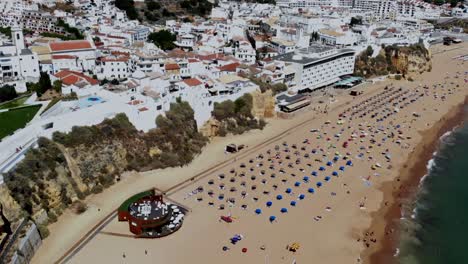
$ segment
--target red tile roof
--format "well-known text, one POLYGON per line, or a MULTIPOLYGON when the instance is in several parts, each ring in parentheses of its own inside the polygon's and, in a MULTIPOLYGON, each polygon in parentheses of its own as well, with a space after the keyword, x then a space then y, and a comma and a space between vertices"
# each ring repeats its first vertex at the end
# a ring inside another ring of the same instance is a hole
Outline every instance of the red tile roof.
POLYGON ((49 43, 50 48, 52 52, 63 51, 81 50, 86 49, 92 49, 93 47, 89 41, 85 40, 74 40, 72 41, 67 41, 53 42, 49 43))
POLYGON ((77 83, 81 80, 78 76, 73 75, 69 75, 61 79, 62 83, 65 85, 73 85, 77 83))
POLYGON ((208 55, 198 55, 197 58, 201 60, 213 60, 218 59, 224 57, 224 55, 222 54, 210 54, 208 55))
POLYGON ((189 79, 185 79, 183 82, 192 87, 197 86, 202 84, 202 82, 195 78, 191 78, 189 79))
POLYGON ((103 62, 128 62, 129 58, 130 57, 123 56, 121 57, 105 57, 100 60, 103 62))
POLYGON ((224 65, 225 66, 218 67, 220 71, 222 71, 235 72, 238 66, 239 68, 240 64, 241 63, 234 62, 236 63, 232 63, 224 65))
POLYGON ((166 70, 179 70, 180 68, 178 64, 166 64, 165 67, 166 70))
POLYGON ((56 60, 65 59, 75 59, 76 57, 77 56, 67 55, 52 55, 52 59, 56 60))
POLYGON ((85 81, 92 85, 96 85, 100 82, 99 81, 83 74, 79 72, 66 70, 62 70, 54 75, 56 77, 62 80, 62 83, 66 85, 73 85, 81 81, 85 81))

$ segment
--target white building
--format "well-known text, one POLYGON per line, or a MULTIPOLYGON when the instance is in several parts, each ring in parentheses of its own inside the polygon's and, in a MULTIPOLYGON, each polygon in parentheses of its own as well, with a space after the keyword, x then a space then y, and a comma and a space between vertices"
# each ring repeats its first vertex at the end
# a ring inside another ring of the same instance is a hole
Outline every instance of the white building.
POLYGON ((131 67, 131 59, 127 56, 122 56, 118 57, 105 57, 100 59, 100 63, 97 68, 97 75, 98 79, 104 79, 111 80, 115 79, 120 80, 128 77, 132 74, 131 67))
POLYGON ((191 34, 184 34, 180 35, 177 35, 177 41, 174 42, 175 45, 183 49, 188 49, 193 50, 193 48, 195 44, 195 36, 191 34))
POLYGON ((296 52, 284 54, 277 57, 275 59, 286 63, 286 65, 290 65, 294 73, 294 76, 288 76, 290 89, 294 91, 307 90, 312 90, 332 84, 340 80, 340 76, 351 75, 354 71, 355 55, 355 51, 351 49, 335 49, 330 47, 319 45, 315 45, 308 48, 296 50, 296 52))
MULTIPOLYGON (((295 8, 315 8, 325 6, 338 6, 339 2, 338 0, 277 0, 276 2, 278 6, 282 7, 295 8)), ((344 1, 340 0, 340 3, 344 1)))
POLYGON ((77 62, 82 71, 94 70, 96 63, 96 48, 92 41, 84 40, 75 40, 71 41, 66 41, 52 42, 48 44, 50 51, 51 56, 58 55, 66 55, 73 56, 77 58, 77 62))
POLYGON ((295 49, 295 43, 291 41, 284 40, 276 38, 272 38, 269 44, 270 44, 270 47, 274 49, 279 54, 283 54, 293 52, 295 49))
POLYGON ((77 58, 76 56, 68 55, 53 55, 51 56, 52 68, 52 73, 54 74, 62 70, 82 71, 81 70, 81 68, 77 62, 77 58))
POLYGON ((397 2, 393 0, 355 0, 354 4, 354 8, 364 11, 371 11, 375 16, 383 18, 386 18, 395 16, 396 11, 393 5, 397 2))
POLYGON ((13 44, 6 44, 0 45, 0 82, 21 80, 25 79, 29 81, 37 79, 40 75, 38 56, 29 49, 25 47, 24 39, 22 29, 18 27, 11 28, 13 44))
POLYGON ((352 33, 351 31, 343 32, 339 32, 332 30, 326 29, 322 29, 318 31, 319 37, 319 41, 327 45, 338 46, 342 47, 347 46, 351 46, 357 43, 357 36, 352 33))
POLYGON ((238 47, 236 48, 235 53, 235 57, 240 60, 248 64, 254 64, 256 60, 256 52, 248 41, 239 41, 238 47))

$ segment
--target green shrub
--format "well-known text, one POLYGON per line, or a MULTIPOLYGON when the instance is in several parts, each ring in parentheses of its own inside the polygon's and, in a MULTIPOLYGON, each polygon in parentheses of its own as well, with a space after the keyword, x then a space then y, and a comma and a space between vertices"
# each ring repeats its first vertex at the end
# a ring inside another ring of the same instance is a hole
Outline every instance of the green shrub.
POLYGON ((46 214, 48 214, 48 222, 51 223, 55 223, 57 221, 57 217, 55 213, 51 211, 50 211, 46 214))
POLYGON ((80 214, 84 213, 87 209, 88 208, 86 204, 84 202, 78 201, 76 202, 75 202, 74 206, 75 210, 74 210, 76 214, 80 214))
POLYGON ((100 185, 96 185, 92 188, 91 192, 95 194, 101 193, 103 191, 103 187, 100 185))
POLYGON ((37 225, 38 230, 41 237, 43 239, 47 238, 49 236, 50 232, 48 229, 48 227, 44 225, 37 225))

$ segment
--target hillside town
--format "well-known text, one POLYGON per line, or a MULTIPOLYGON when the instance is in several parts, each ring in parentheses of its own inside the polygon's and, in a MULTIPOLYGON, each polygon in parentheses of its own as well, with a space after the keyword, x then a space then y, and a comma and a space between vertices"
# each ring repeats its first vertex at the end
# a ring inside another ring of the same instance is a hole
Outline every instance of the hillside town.
MULTIPOLYGON (((436 4, 420 0, 278 0, 273 4, 218 0, 206 17, 194 15, 178 19, 170 18, 153 23, 144 19, 130 19, 126 11, 118 8, 112 0, 1 0, 0 7, 0 91, 2 97, 0 114, 11 113, 0 133, 0 185, 4 184, 3 176, 13 170, 24 158, 27 152, 38 147, 39 138, 51 138, 58 133, 69 133, 74 127, 95 126, 123 112, 139 133, 146 133, 158 127, 156 118, 171 110, 171 105, 181 101, 187 102, 193 110, 196 127, 207 137, 213 136, 215 106, 227 101, 243 100, 245 94, 253 94, 254 119, 268 122, 268 117, 289 118, 302 111, 325 110, 335 100, 332 95, 326 102, 313 100, 324 94, 331 95, 336 91, 346 91, 363 84, 381 81, 387 78, 410 79, 411 74, 430 70, 428 49, 435 44, 458 45, 468 39, 467 28, 458 24, 448 27, 441 27, 457 21, 468 21, 468 2, 459 1, 436 4), (413 64, 407 60, 405 67, 391 65, 389 54, 397 53, 399 48, 422 55, 413 64), (374 70, 365 68, 368 61, 390 63, 374 70), (12 114, 17 110, 27 112, 27 117, 12 114), (12 122, 11 117, 23 120, 12 122)), ((30 247, 18 250, 8 263, 28 263, 41 243, 40 233, 30 231, 30 247)), ((135 0, 136 5, 155 0, 135 0)), ((461 60, 468 61, 467 54, 461 60)))

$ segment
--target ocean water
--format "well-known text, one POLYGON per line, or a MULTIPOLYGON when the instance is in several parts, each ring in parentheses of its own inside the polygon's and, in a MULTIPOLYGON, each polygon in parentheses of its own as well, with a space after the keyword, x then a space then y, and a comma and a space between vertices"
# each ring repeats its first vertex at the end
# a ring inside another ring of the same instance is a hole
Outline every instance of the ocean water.
POLYGON ((401 233, 398 251, 398 257, 399 263, 406 264, 468 264, 468 125, 466 121, 465 124, 441 137, 442 144, 428 164, 429 171, 422 181, 417 195, 410 207, 410 211, 406 213, 404 219, 401 219, 401 233))

